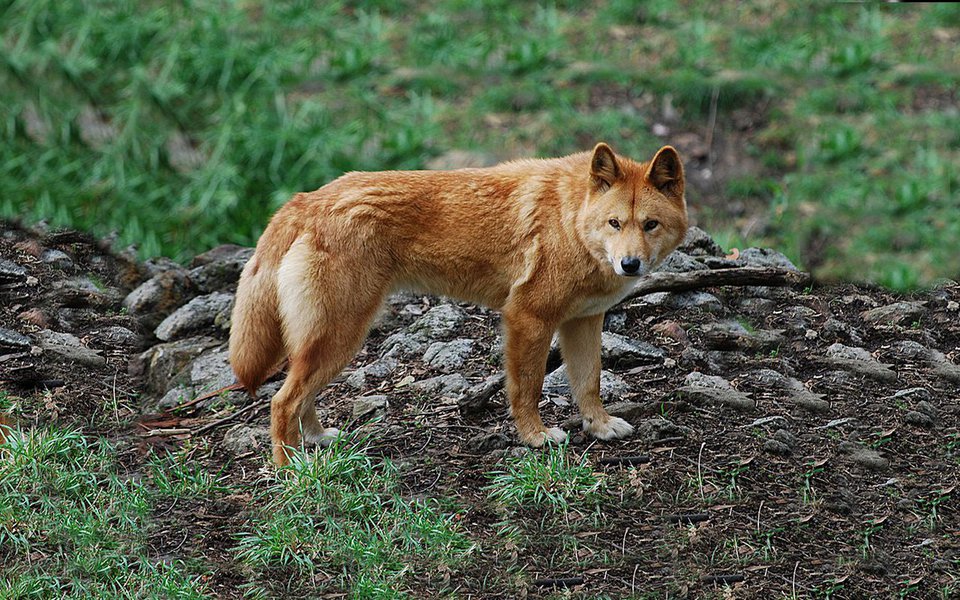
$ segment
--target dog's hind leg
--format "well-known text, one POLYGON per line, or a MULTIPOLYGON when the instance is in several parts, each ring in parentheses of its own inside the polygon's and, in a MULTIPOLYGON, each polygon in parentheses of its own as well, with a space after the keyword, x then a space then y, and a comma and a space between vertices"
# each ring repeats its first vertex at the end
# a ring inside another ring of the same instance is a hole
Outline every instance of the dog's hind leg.
POLYGON ((298 240, 288 252, 278 273, 281 320, 283 324, 285 343, 289 353, 289 369, 286 381, 271 401, 271 434, 274 460, 279 465, 287 464, 289 449, 300 444, 302 430, 305 441, 316 442, 333 433, 323 429, 317 417, 314 402, 316 396, 352 359, 363 342, 390 283, 387 277, 372 277, 370 271, 357 271, 357 265, 331 259, 315 252, 304 240, 298 240))

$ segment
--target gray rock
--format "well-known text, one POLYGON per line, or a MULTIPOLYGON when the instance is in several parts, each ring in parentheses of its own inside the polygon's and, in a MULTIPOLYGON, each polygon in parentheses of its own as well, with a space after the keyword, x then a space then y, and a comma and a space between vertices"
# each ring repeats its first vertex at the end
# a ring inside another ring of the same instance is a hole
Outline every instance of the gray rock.
POLYGON ((792 448, 783 442, 776 439, 767 439, 763 445, 763 450, 769 453, 779 456, 789 456, 792 452, 792 448))
POLYGON ((836 343, 827 348, 826 355, 826 362, 861 375, 882 381, 894 381, 898 378, 896 372, 891 369, 889 365, 883 364, 878 361, 865 349, 846 346, 840 343, 836 343))
POLYGON ((927 363, 931 368, 933 373, 937 376, 960 385, 960 367, 952 362, 942 353, 936 350, 931 349, 927 357, 927 363))
POLYGON ((190 400, 194 396, 192 391, 189 387, 179 384, 167 391, 157 404, 157 408, 162 411, 170 410, 181 404, 190 400))
POLYGON ((466 449, 473 452, 482 453, 488 453, 495 450, 501 450, 510 446, 510 438, 502 433, 492 432, 483 432, 475 435, 468 439, 465 445, 466 449))
POLYGON ((438 376, 414 382, 409 385, 411 389, 421 393, 438 394, 442 396, 451 396, 458 395, 466 389, 468 384, 465 378, 458 373, 444 375, 438 376))
POLYGON ((603 326, 604 330, 615 332, 623 331, 626 327, 627 317, 626 313, 619 311, 606 312, 604 319, 604 324, 603 326))
POLYGON ((679 437, 685 438, 693 432, 689 427, 679 426, 665 418, 656 417, 642 420, 636 428, 636 436, 642 441, 649 445, 653 445, 662 439, 679 437))
POLYGON ((56 249, 46 249, 40 254, 40 259, 43 263, 62 270, 71 270, 74 266, 73 260, 65 253, 56 249))
POLYGON ((79 338, 71 334, 56 332, 49 330, 42 330, 36 334, 39 346, 47 353, 67 362, 75 362, 89 366, 96 367, 105 365, 106 361, 97 351, 84 346, 79 338))
POLYGON ((901 340, 891 345, 891 350, 894 355, 901 360, 916 361, 926 359, 930 352, 928 348, 912 340, 901 340))
POLYGON ((190 367, 190 382, 197 391, 206 392, 216 390, 231 385, 236 379, 229 362, 229 351, 225 349, 203 353, 193 361, 190 367))
POLYGON ((3 328, 0 328, 0 355, 9 354, 20 352, 29 351, 31 347, 32 343, 30 338, 15 331, 3 328))
POLYGON ((225 432, 222 444, 225 449, 235 455, 244 455, 251 452, 257 452, 262 453, 270 451, 272 447, 268 428, 261 426, 255 426, 244 424, 239 424, 230 428, 225 432))
POLYGON ((424 333, 427 337, 435 339, 445 337, 453 334, 466 318, 465 312, 457 306, 450 304, 442 304, 430 309, 413 323, 409 329, 410 333, 424 333))
POLYGON ((716 323, 708 324, 703 327, 704 339, 708 348, 719 350, 737 350, 749 352, 764 352, 775 350, 787 342, 783 330, 748 330, 737 321, 722 321, 716 323))
POLYGON ((168 389, 171 382, 197 357, 209 348, 219 345, 219 342, 210 338, 189 338, 182 340, 159 344, 150 348, 138 356, 136 360, 131 362, 130 368, 131 374, 139 374, 144 376, 148 390, 158 393, 164 392, 168 389))
POLYGON ((682 243, 678 249, 679 251, 692 256, 724 256, 726 252, 703 230, 695 226, 689 228, 682 243))
POLYGON ((21 284, 26 281, 28 272, 26 268, 18 264, 8 260, 0 259, 0 284, 21 284))
POLYGON ((677 390, 693 399, 716 405, 728 407, 738 411, 750 411, 756 408, 755 402, 746 394, 738 391, 727 381, 721 377, 707 375, 694 371, 685 378, 684 385, 677 390))
POLYGON ((168 316, 157 326, 155 334, 158 339, 165 341, 181 338, 195 331, 209 327, 215 324, 219 318, 222 322, 225 316, 229 314, 232 309, 234 298, 232 294, 218 292, 194 298, 168 316))
POLYGON ((870 470, 876 471, 885 469, 889 464, 889 460, 883 457, 878 451, 850 442, 843 442, 839 445, 839 449, 846 454, 849 460, 870 470))
POLYGON ((788 421, 785 416, 779 415, 770 415, 772 416, 762 417, 756 419, 745 427, 759 427, 773 423, 779 423, 788 421))
POLYGON ((655 306, 667 305, 673 295, 669 292, 654 292, 639 297, 638 300, 643 303, 648 305, 655 306))
POLYGON ((829 409, 829 403, 823 400, 823 395, 813 393, 802 383, 796 379, 770 369, 759 369, 751 373, 757 385, 784 391, 791 400, 802 408, 816 412, 823 412, 829 409))
POLYGON ((925 307, 926 302, 910 302, 904 301, 883 306, 862 312, 861 316, 865 323, 873 325, 888 325, 892 324, 901 325, 909 325, 919 320, 926 314, 927 310, 925 307))
POLYGON ((371 420, 385 416, 389 405, 388 399, 386 395, 370 395, 359 397, 354 400, 352 413, 355 419, 371 420))
POLYGON ((665 304, 670 308, 677 310, 684 310, 697 309, 705 312, 714 313, 719 313, 723 311, 723 306, 720 300, 714 295, 706 292, 696 291, 691 291, 672 294, 671 293, 665 304))
POLYGON ((934 417, 929 414, 916 410, 906 412, 904 419, 907 423, 921 427, 930 428, 934 426, 935 422, 934 417))
POLYGON ((208 293, 234 287, 245 265, 254 253, 254 248, 244 247, 225 243, 195 257, 191 263, 190 278, 196 285, 201 292, 208 293))
POLYGON ((183 268, 177 268, 161 272, 145 282, 128 294, 122 303, 129 312, 142 318, 144 324, 153 327, 187 300, 195 296, 198 291, 183 268))
POLYGON ((457 400, 458 407, 461 414, 466 415, 474 414, 484 410, 492 397, 504 387, 505 376, 501 373, 487 377, 484 381, 471 387, 464 392, 457 400))
POLYGON ((140 336, 126 327, 120 326, 110 326, 95 332, 96 339, 102 344, 108 346, 116 348, 123 348, 133 346, 140 342, 140 336))
POLYGON ((820 335, 829 340, 839 340, 859 345, 863 343, 862 335, 859 331, 848 324, 833 318, 829 318, 818 331, 820 335))
POLYGON ((707 270, 710 268, 702 262, 696 260, 690 256, 684 253, 675 251, 667 256, 661 264, 657 267, 656 271, 661 272, 682 273, 700 270, 707 270))
POLYGON ((407 357, 421 353, 427 348, 429 341, 426 335, 422 333, 412 334, 408 332, 403 331, 392 334, 381 343, 380 350, 383 356, 388 357, 407 357))
POLYGON ((459 338, 448 342, 436 342, 430 345, 421 359, 430 366, 438 369, 444 372, 450 372, 461 368, 470 354, 476 340, 463 338, 459 338))
POLYGON ((797 439, 792 433, 785 429, 781 428, 776 431, 773 436, 773 439, 778 441, 784 444, 791 449, 795 447, 797 443, 797 439))
POLYGON ((648 343, 610 332, 602 332, 601 337, 601 358, 604 365, 613 368, 627 369, 642 364, 658 364, 662 362, 666 355, 665 351, 648 343))
POLYGON ((391 356, 385 356, 356 370, 347 377, 346 383, 356 389, 362 389, 367 383, 367 377, 380 378, 386 377, 396 369, 398 365, 397 359, 391 356))
POLYGON ((920 399, 925 400, 929 400, 931 396, 928 389, 920 387, 913 387, 899 390, 893 394, 890 398, 894 400, 907 399, 915 400, 920 399))
POLYGON ((118 289, 96 284, 89 277, 79 276, 52 282, 51 294, 56 296, 59 304, 71 307, 83 307, 87 306, 100 307, 112 306, 121 300, 122 296, 118 289))
POLYGON ((797 267, 783 254, 772 249, 758 248, 751 247, 741 251, 738 260, 746 266, 755 267, 768 267, 784 269, 796 271, 797 267))
POLYGON ((774 310, 777 304, 774 300, 767 298, 750 297, 739 300, 738 305, 739 309, 747 313, 756 314, 765 316, 774 310))
MULTIPOLYGON (((620 397, 629 392, 631 388, 624 381, 609 371, 602 370, 600 376, 600 396, 604 401, 620 397)), ((563 365, 546 376, 544 380, 543 391, 546 395, 565 396, 571 396, 571 389, 567 376, 566 365, 563 365)))
POLYGON ((920 400, 915 407, 917 411, 918 411, 933 418, 937 417, 937 409, 929 402, 924 400, 920 400))

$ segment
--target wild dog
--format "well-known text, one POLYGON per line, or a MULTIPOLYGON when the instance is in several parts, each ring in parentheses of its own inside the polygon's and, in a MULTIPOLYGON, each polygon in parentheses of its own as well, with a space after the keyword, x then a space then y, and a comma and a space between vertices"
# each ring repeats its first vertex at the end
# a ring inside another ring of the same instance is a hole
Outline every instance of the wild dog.
POLYGON ((274 462, 286 465, 289 449, 302 441, 316 442, 337 433, 319 424, 314 398, 356 355, 385 296, 398 288, 442 295, 502 311, 507 395, 520 440, 535 447, 567 437, 563 429, 545 427, 538 410, 547 354, 557 332, 573 394, 582 415, 584 430, 606 441, 631 434, 632 425, 607 413, 599 399, 600 343, 604 312, 625 297, 638 280, 677 247, 688 230, 682 159, 672 147, 662 147, 648 163, 616 155, 606 143, 600 143, 591 151, 553 159, 517 160, 492 167, 439 171, 350 172, 313 192, 297 194, 272 217, 240 277, 232 319, 230 361, 239 381, 252 395, 285 358, 289 360, 287 379, 271 401, 271 430, 274 462))

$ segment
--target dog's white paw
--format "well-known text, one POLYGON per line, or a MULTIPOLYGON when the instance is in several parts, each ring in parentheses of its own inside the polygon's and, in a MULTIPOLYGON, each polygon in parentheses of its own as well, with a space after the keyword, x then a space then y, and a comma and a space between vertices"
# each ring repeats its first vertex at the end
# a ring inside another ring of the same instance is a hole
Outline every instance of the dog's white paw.
POLYGON ((568 434, 564 430, 555 427, 547 429, 544 433, 545 438, 550 442, 558 444, 565 442, 567 440, 568 434))
POLYGON ((583 429, 598 439, 605 440, 609 440, 623 438, 632 434, 634 429, 628 422, 618 417, 611 417, 604 422, 592 421, 585 421, 583 429))
POLYGON ((536 448, 542 447, 548 443, 553 443, 560 444, 567 440, 567 433, 562 429, 554 427, 540 431, 528 436, 521 436, 522 441, 529 446, 536 448))
POLYGON ((317 433, 310 433, 304 432, 303 438, 305 445, 315 444, 320 447, 325 448, 332 444, 340 434, 340 430, 336 428, 326 428, 317 433))

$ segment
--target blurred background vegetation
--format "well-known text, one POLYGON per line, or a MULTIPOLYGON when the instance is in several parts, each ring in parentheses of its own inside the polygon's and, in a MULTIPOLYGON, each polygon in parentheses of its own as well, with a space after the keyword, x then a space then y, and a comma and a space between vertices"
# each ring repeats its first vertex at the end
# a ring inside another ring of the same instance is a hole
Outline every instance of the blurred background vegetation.
POLYGON ((823 280, 867 280, 902 289, 960 276, 960 113, 960 7, 948 3, 924 5, 682 1, 562 1, 539 5, 509 0, 458 0, 335 2, 215 0, 148 1, 64 0, 0 0, 0 216, 74 226, 102 235, 117 232, 120 244, 136 244, 142 256, 164 254, 181 260, 221 242, 253 244, 272 212, 295 191, 314 189, 346 171, 420 168, 579 152, 604 139, 622 153, 644 160, 665 142, 677 145, 687 162, 692 216, 725 246, 768 245, 779 249, 823 280))

